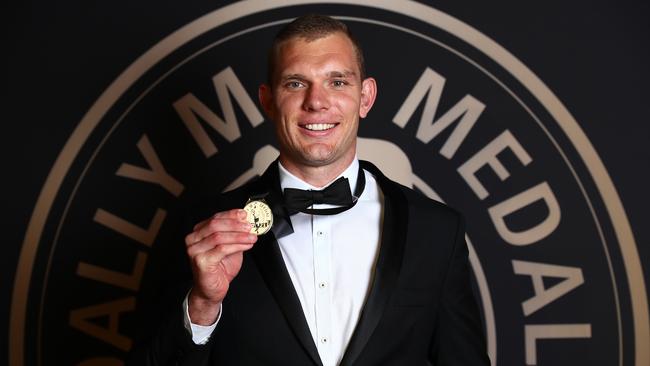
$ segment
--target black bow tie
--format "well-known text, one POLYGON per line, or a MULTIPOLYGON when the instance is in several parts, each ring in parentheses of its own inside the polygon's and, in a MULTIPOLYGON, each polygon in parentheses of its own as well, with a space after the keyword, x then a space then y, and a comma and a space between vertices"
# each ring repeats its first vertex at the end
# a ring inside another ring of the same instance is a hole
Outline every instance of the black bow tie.
POLYGON ((304 190, 292 188, 284 188, 284 203, 289 215, 292 215, 298 212, 320 215, 333 215, 347 210, 353 207, 362 193, 365 186, 365 177, 362 168, 359 169, 357 186, 355 190, 355 195, 354 200, 351 193, 348 178, 341 177, 322 190, 304 190), (308 209, 314 204, 327 204, 336 205, 341 207, 330 208, 326 209, 308 209))

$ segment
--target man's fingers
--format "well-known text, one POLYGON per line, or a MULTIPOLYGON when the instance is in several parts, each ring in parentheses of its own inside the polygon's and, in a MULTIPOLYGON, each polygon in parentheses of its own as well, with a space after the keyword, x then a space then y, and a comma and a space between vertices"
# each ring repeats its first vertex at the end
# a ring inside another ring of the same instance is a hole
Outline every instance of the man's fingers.
POLYGON ((230 244, 217 246, 210 250, 200 253, 193 257, 193 261, 200 271, 212 272, 226 256, 245 251, 252 248, 253 243, 248 244, 230 244))
POLYGON ((203 225, 186 236, 185 241, 188 246, 195 244, 207 237, 219 232, 230 232, 249 233, 251 229, 250 223, 238 219, 226 218, 213 218, 206 221, 203 225))
POLYGON ((251 245, 257 241, 257 236, 251 234, 239 232, 216 232, 196 243, 188 246, 187 251, 189 257, 192 258, 197 255, 204 252, 209 251, 219 246, 229 246, 238 244, 251 245))
POLYGON ((199 228, 204 226, 208 224, 211 220, 216 219, 232 219, 242 221, 246 219, 247 214, 245 210, 241 209, 233 209, 231 210, 219 212, 215 214, 211 217, 196 224, 193 229, 195 232, 199 228))

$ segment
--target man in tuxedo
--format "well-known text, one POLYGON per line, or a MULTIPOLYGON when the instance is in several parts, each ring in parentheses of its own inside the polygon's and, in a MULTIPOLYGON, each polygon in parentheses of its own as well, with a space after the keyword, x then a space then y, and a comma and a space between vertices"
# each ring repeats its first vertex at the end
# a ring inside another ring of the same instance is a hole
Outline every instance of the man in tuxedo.
POLYGON ((178 315, 168 319, 138 361, 152 365, 400 365, 489 365, 479 315, 471 290, 463 221, 458 213, 386 178, 376 167, 355 157, 359 122, 371 111, 377 91, 376 80, 366 76, 362 51, 344 24, 326 16, 308 15, 296 19, 279 32, 269 53, 269 80, 259 88, 259 101, 275 126, 281 155, 259 179, 193 209, 203 218, 184 239, 192 268, 193 283, 182 305, 178 300, 178 315), (242 208, 249 202, 268 206, 274 217, 270 232, 257 236, 261 225, 252 226, 242 208))

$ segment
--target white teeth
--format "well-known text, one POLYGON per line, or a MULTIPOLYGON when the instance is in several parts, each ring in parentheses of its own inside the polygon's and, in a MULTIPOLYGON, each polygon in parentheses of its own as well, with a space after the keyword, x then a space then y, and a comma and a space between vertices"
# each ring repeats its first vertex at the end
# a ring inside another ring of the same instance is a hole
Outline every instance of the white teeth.
POLYGON ((308 124, 304 126, 306 128, 313 131, 321 131, 329 129, 334 127, 336 125, 334 124, 324 123, 320 123, 318 124, 308 124))

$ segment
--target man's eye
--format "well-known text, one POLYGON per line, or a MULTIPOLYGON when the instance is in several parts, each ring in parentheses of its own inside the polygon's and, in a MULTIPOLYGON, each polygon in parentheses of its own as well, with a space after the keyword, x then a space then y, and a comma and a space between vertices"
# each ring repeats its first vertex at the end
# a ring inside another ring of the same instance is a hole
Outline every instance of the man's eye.
POLYGON ((343 80, 336 80, 332 81, 332 83, 333 86, 338 88, 347 85, 347 82, 343 80))
POLYGON ((296 89, 302 87, 303 84, 301 82, 295 81, 290 81, 285 84, 287 88, 294 89, 296 89))

